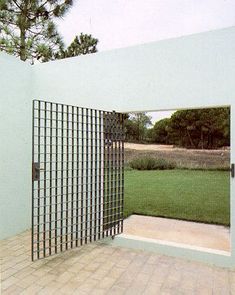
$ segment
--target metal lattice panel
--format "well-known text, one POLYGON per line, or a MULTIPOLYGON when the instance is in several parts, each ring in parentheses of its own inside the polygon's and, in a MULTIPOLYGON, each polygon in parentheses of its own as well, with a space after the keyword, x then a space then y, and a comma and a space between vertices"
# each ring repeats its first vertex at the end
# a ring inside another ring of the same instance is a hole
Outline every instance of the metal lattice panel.
POLYGON ((33 100, 33 170, 32 193, 32 260, 42 258, 109 236, 113 236, 123 231, 124 160, 123 127, 123 115, 115 112, 108 112, 42 101, 33 100))

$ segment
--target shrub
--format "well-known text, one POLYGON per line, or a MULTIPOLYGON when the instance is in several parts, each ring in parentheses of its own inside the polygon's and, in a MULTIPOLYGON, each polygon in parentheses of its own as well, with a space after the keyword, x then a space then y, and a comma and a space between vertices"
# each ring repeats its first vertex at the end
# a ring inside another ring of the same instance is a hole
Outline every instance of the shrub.
POLYGON ((174 169, 176 168, 176 164, 172 162, 168 162, 168 161, 164 159, 160 159, 149 157, 143 157, 141 158, 135 159, 131 161, 130 162, 129 164, 131 168, 139 170, 163 170, 174 169))
POLYGON ((124 170, 126 171, 130 171, 134 169, 129 165, 128 164, 124 166, 124 170))

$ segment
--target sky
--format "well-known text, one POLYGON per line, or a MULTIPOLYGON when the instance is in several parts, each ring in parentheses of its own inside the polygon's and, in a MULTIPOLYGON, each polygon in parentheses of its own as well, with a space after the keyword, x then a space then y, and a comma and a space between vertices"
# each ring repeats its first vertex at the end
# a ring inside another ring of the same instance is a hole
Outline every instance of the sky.
MULTIPOLYGON (((59 31, 62 35, 66 44, 70 44, 74 37, 82 32, 89 34, 99 39, 98 50, 102 51, 125 47, 186 35, 228 27, 235 25, 235 0, 137 0, 74 0, 74 5, 64 18, 57 22, 59 31)), ((155 118, 169 117, 172 112, 161 113, 156 114, 155 118)))
POLYGON ((158 121, 164 118, 170 118, 171 116, 175 111, 160 111, 156 112, 149 112, 148 115, 153 119, 151 120, 153 124, 158 121))
POLYGON ((79 35, 81 32, 90 34, 99 39, 99 51, 130 46, 185 35, 227 27, 235 25, 235 0, 138 0, 74 0, 74 5, 68 14, 58 24, 59 31, 62 33, 67 44, 71 42, 75 35, 79 35))

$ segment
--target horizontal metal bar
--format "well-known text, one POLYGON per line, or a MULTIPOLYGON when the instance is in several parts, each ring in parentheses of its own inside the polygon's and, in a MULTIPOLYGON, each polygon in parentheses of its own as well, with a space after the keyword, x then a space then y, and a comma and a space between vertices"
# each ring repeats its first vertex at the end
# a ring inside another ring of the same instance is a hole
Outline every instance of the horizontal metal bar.
MULTIPOLYGON (((113 110, 111 111, 106 111, 97 109, 93 109, 81 106, 79 106, 79 107, 67 104, 59 103, 58 102, 46 101, 35 99, 32 101, 37 102, 41 104, 51 104, 59 106, 69 107, 73 107, 79 109, 83 109, 87 111, 95 111, 108 114, 112 115, 113 114, 113 110)), ((41 109, 43 108, 37 109, 39 108, 35 107, 34 110, 38 110, 45 111, 45 109, 41 109)), ((120 114, 119 113, 115 111, 116 114, 120 114)), ((65 111, 62 113, 66 113, 65 111)))
MULTIPOLYGON (((70 212, 70 208, 69 210, 67 209, 65 209, 61 211, 58 211, 50 213, 46 213, 37 215, 38 218, 38 216, 41 217, 50 216, 52 214, 58 213, 56 214, 70 212)), ((93 205, 91 206, 85 206, 84 208, 88 209, 96 207, 93 205)), ((105 208, 107 209, 104 209, 100 212, 105 212, 111 209, 109 208, 105 208)), ((122 208, 120 207, 122 206, 118 206, 114 207, 113 205, 113 209, 117 208, 116 209, 122 208)), ((43 224, 47 223, 44 220, 43 224)), ((64 221, 67 218, 63 218, 64 221)), ((77 215, 80 217, 81 217, 81 215, 77 215)), ((44 206, 40 207, 40 208, 44 208, 42 207, 44 206)), ((60 219, 55 219, 58 220, 60 219)), ((90 209, 89 211, 91 211, 90 209)), ((112 216, 111 214, 110 216, 112 216)))
MULTIPOLYGON (((109 223, 106 223, 101 226, 102 227, 108 225, 113 224, 112 226, 110 227, 115 227, 117 224, 118 223, 122 221, 121 217, 120 219, 115 220, 109 223), (114 224, 112 223, 116 223, 114 224)), ((36 242, 33 243, 36 244, 51 240, 52 240, 56 237, 54 236, 50 237, 52 238, 46 238, 42 240, 40 240, 36 242)), ((63 235, 65 234, 56 236, 57 238, 64 237, 66 237, 63 235)), ((75 234, 78 232, 76 231, 72 231, 74 232, 69 232, 69 234, 75 234)), ((44 232, 40 232, 40 234, 50 233, 48 232, 50 231, 46 231, 44 232)), ((100 228, 98 227, 100 226, 96 226, 96 229, 100 228)), ((100 233, 104 231, 106 229, 103 229, 100 233)), ((62 227, 62 229, 67 227, 65 226, 63 227, 62 227)), ((95 229, 95 227, 92 227, 92 229, 95 229)), ((83 231, 84 232, 85 232, 85 228, 83 231)), ((78 231, 79 234, 81 231, 78 231)), ((57 228, 57 229, 61 229, 61 228, 57 228)), ((35 235, 37 234, 35 231, 35 235)), ((88 234, 87 237, 89 236, 88 234)), ((76 225, 75 223, 74 225, 76 225)), ((54 231, 53 229, 52 231, 54 231)), ((90 230, 90 227, 89 228, 90 230)))
MULTIPOLYGON (((63 187, 66 188, 70 188, 74 187, 73 188, 77 186, 77 187, 81 186, 79 187, 85 186, 89 184, 94 184, 95 186, 95 182, 89 183, 87 181, 87 183, 79 185, 64 185, 63 183, 63 187)), ((44 188, 35 188, 34 191, 44 191, 44 188)), ((48 187, 45 188, 48 189, 54 189, 58 187, 54 186, 51 186, 53 187, 48 186, 48 187)), ((115 183, 115 181, 113 180, 108 180, 110 181, 106 183, 110 184, 115 183)), ((90 193, 88 192, 94 192, 94 190, 85 190, 84 192, 86 193, 86 192, 90 193)), ((62 179, 65 181, 65 178, 62 179)), ((76 193, 77 192, 73 193, 76 194, 76 193)), ((57 196, 59 196, 58 194, 57 196)))

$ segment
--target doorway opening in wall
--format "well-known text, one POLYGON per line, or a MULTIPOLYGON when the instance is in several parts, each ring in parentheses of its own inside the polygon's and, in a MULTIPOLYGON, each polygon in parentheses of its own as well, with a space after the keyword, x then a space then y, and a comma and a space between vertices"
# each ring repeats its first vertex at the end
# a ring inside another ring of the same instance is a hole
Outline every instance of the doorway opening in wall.
POLYGON ((206 251, 226 254, 230 252, 230 138, 230 107, 225 107, 212 108, 132 113, 126 114, 125 123, 125 173, 124 234, 137 238, 141 238, 169 245, 186 247, 206 251))

